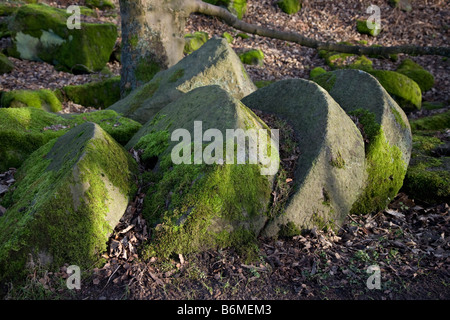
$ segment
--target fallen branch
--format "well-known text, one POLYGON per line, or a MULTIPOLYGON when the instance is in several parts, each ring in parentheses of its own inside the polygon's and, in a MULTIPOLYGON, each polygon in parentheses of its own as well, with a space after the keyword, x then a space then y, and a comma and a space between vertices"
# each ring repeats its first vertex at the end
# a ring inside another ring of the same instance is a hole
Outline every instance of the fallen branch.
POLYGON ((224 8, 207 3, 200 0, 194 0, 194 4, 190 11, 217 17, 221 19, 230 26, 238 30, 248 33, 257 35, 296 43, 303 46, 320 50, 324 50, 361 55, 385 55, 402 53, 412 55, 434 55, 450 57, 450 47, 440 47, 422 46, 408 45, 385 47, 384 46, 378 47, 355 46, 328 42, 324 42, 306 37, 298 33, 276 30, 265 27, 247 23, 239 19, 224 8))

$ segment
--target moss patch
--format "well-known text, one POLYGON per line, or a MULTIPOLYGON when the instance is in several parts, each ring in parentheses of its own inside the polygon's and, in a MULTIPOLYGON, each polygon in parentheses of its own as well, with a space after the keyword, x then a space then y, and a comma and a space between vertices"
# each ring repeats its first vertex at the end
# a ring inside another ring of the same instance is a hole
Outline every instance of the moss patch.
POLYGON ((231 43, 229 44, 233 43, 234 39, 232 35, 230 33, 226 32, 225 31, 222 35, 222 37, 226 39, 228 43, 231 43))
POLYGON ((185 36, 185 40, 184 53, 186 54, 190 54, 195 51, 199 49, 202 45, 208 41, 209 37, 208 33, 200 31, 198 31, 191 34, 186 34, 185 36))
POLYGON ((224 247, 229 246, 242 247, 251 239, 256 239, 256 234, 252 233, 251 228, 245 227, 245 222, 267 210, 262 199, 271 196, 267 178, 260 175, 260 168, 256 165, 188 165, 184 164, 172 165, 170 159, 166 158, 161 161, 161 171, 166 173, 148 190, 144 205, 144 215, 149 223, 154 227, 153 240, 149 242, 144 250, 144 255, 148 257, 155 255, 167 257, 175 253, 188 253, 214 247, 224 247), (232 227, 231 221, 241 221, 243 227, 232 227), (222 224, 227 225, 229 229, 218 233, 217 231, 223 228, 222 224), (246 237, 240 237, 242 232, 246 233, 246 237), (239 234, 234 233, 240 230, 239 234))
POLYGON ((300 0, 280 0, 278 1, 277 2, 277 6, 284 12, 288 14, 294 14, 300 11, 302 5, 300 0))
POLYGON ((69 125, 78 125, 87 122, 92 122, 97 124, 117 141, 119 144, 124 145, 137 133, 142 126, 141 124, 131 119, 122 116, 116 112, 112 110, 102 110, 100 111, 93 112, 70 116, 68 117, 69 125))
POLYGON ((0 53, 0 74, 8 73, 12 71, 14 68, 14 64, 4 55, 0 53))
POLYGON ((334 167, 338 168, 342 168, 341 169, 345 167, 345 161, 342 156, 340 152, 338 152, 337 155, 330 160, 330 164, 334 167))
POLYGON ((119 100, 120 100, 120 76, 101 81, 89 83, 81 85, 72 85, 64 87, 63 90, 68 99, 78 104, 88 107, 93 107, 101 109, 105 109, 119 100))
POLYGON ((311 79, 327 91, 331 91, 334 86, 336 79, 336 75, 331 72, 326 72, 328 73, 323 73, 311 79))
POLYGON ((317 68, 313 68, 310 72, 310 79, 314 78, 318 76, 327 72, 326 70, 321 67, 315 67, 317 68))
POLYGON ((183 77, 185 72, 184 69, 178 69, 180 70, 176 70, 169 78, 168 81, 171 83, 173 83, 177 81, 181 78, 183 77))
POLYGON ((239 55, 240 60, 245 64, 252 65, 257 65, 262 66, 264 63, 264 53, 259 49, 252 49, 247 51, 240 54, 239 55))
POLYGON ((237 16, 238 19, 242 19, 247 9, 247 1, 245 0, 202 0, 205 2, 216 5, 220 6, 224 6, 232 13, 237 16))
MULTIPOLYGON (((340 69, 344 68, 366 70, 372 70, 372 61, 365 56, 360 56, 352 54, 336 52, 324 50, 319 50, 319 57, 323 58, 328 66, 329 66, 333 69, 340 69)), ((351 43, 341 42, 341 44, 352 45, 351 43)))
POLYGON ((154 76, 161 70, 159 64, 154 61, 151 58, 150 60, 143 58, 142 57, 136 67, 135 74, 136 80, 137 80, 142 83, 146 83, 153 79, 154 76))
POLYGON ((410 121, 411 128, 413 131, 422 130, 439 130, 443 129, 450 128, 450 110, 430 116, 410 121))
POLYGON ((439 149, 448 148, 448 143, 440 131, 428 130, 419 130, 415 129, 413 133, 413 144, 412 157, 405 178, 404 186, 402 190, 415 199, 421 201, 431 204, 436 204, 450 201, 450 157, 445 155, 440 155, 439 149))
POLYGON ((118 142, 122 144, 126 144, 136 132, 140 129, 141 125, 133 120, 123 117, 111 110, 102 111, 62 117, 58 115, 32 108, 0 108, 0 157, 2 160, 0 163, 0 171, 4 171, 11 167, 18 168, 30 154, 51 140, 62 135, 75 126, 90 121, 98 124, 114 138, 118 142))
POLYGON ((1 99, 1 106, 4 108, 17 108, 30 107, 44 110, 50 112, 57 112, 62 110, 62 106, 61 102, 57 97, 54 92, 48 89, 42 89, 40 90, 15 90, 3 93, 1 99))
POLYGON ((374 70, 368 72, 376 77, 379 82, 386 90, 397 102, 403 110, 408 111, 416 110, 421 108, 422 96, 421 90, 418 84, 408 77, 404 75, 394 71, 382 70, 374 70))
POLYGON ((373 23, 373 27, 371 28, 370 29, 367 25, 367 21, 365 20, 357 20, 357 24, 356 27, 358 32, 362 34, 366 34, 371 36, 376 37, 381 31, 382 30, 380 25, 376 23, 373 23))
POLYGON ((112 9, 116 8, 115 7, 115 5, 109 0, 86 0, 86 6, 90 7, 91 8, 97 8, 101 10, 112 9))
POLYGON ((276 81, 270 80, 258 80, 254 81, 254 83, 258 89, 265 87, 275 82, 276 81))
POLYGON ((367 182, 367 186, 362 194, 352 207, 351 213, 360 214, 366 214, 373 211, 384 209, 391 199, 392 200, 401 188, 406 171, 406 166, 402 159, 402 155, 400 149, 396 146, 391 146, 387 141, 381 125, 376 122, 374 114, 365 109, 358 109, 348 114, 357 117, 363 129, 363 136, 367 137, 368 143, 365 144, 366 154, 366 168, 368 175, 367 182))
POLYGON ((434 77, 431 73, 426 70, 421 66, 409 59, 405 59, 399 66, 396 71, 410 78, 416 82, 419 86, 422 92, 430 90, 434 85, 434 77))

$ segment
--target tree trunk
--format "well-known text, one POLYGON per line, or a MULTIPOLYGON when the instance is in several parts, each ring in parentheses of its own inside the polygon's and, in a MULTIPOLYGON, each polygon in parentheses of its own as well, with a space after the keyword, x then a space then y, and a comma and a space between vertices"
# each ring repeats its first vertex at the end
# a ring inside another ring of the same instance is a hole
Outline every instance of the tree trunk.
POLYGON ((121 93, 123 97, 130 91, 151 80, 158 71, 169 68, 183 58, 184 39, 185 25, 191 11, 186 11, 186 4, 191 1, 173 0, 120 0, 120 10, 122 22, 122 50, 121 93))

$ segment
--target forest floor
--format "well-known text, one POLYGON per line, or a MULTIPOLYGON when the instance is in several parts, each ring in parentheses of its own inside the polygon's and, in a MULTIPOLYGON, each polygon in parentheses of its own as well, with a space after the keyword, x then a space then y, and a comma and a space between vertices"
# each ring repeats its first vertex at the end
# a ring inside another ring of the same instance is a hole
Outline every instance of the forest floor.
MULTIPOLYGON (((140 214, 144 194, 139 193, 129 207, 122 221, 117 227, 109 243, 109 252, 105 253, 106 264, 102 268, 83 271, 81 290, 68 290, 65 285, 67 266, 62 267, 59 272, 35 271, 22 288, 9 287, 5 299, 74 299, 91 300, 142 299, 161 300, 221 300, 225 299, 266 300, 314 300, 319 299, 354 300, 450 299, 450 254, 449 205, 420 203, 401 192, 384 211, 348 217, 347 222, 337 231, 312 229, 299 236, 274 239, 259 239, 250 258, 230 248, 174 257, 168 260, 154 258, 148 261, 141 261, 136 254, 136 248, 147 235, 145 223, 140 214)), ((390 7, 386 1, 376 0, 370 1, 303 1, 303 8, 297 15, 289 16, 283 13, 269 0, 249 0, 245 21, 297 32, 322 40, 337 41, 353 41, 366 40, 370 44, 392 45, 407 44, 446 46, 449 38, 450 14, 447 1, 413 1, 413 11, 406 13, 390 7), (355 19, 369 16, 365 9, 371 4, 379 5, 384 30, 376 39, 356 33, 355 19)), ((329 69, 315 50, 284 42, 250 35, 248 39, 236 38, 232 44, 236 51, 257 47, 265 53, 264 66, 245 66, 253 80, 279 80, 287 78, 309 78, 309 71, 317 65, 329 69)), ((52 88, 59 88, 69 84, 80 84, 97 80, 105 74, 76 75, 55 71, 53 67, 45 63, 22 61, 11 58, 16 67, 11 74, 0 76, 0 90, 52 88)), ((445 110, 449 109, 450 95, 450 61, 437 56, 408 57, 422 65, 435 76, 436 86, 422 96, 425 102, 444 102, 445 110)), ((186 28, 186 32, 203 31, 220 36, 226 31, 234 35, 238 33, 217 19, 193 14, 186 28)), ((386 59, 373 59, 375 68, 393 70, 406 56, 400 54, 397 62, 386 59)), ((99 20, 116 22, 120 28, 120 16, 99 12, 99 20)), ((61 0, 49 4, 65 7, 70 4, 83 4, 84 1, 61 0)), ((65 112, 85 112, 90 110, 79 106, 67 105, 65 112)), ((113 75, 120 75, 120 63, 109 63, 113 75)), ((412 118, 426 116, 430 111, 423 110, 407 115, 412 118)), ((0 176, 5 182, 13 176, 13 170, 0 176)), ((5 39, 0 46, 9 45, 5 39)))

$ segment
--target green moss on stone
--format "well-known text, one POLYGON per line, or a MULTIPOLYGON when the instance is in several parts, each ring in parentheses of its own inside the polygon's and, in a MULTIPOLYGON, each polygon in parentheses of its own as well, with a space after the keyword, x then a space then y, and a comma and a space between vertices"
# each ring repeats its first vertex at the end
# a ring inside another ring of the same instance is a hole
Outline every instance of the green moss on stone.
POLYGON ((292 222, 291 221, 284 225, 283 225, 280 227, 279 236, 284 237, 292 237, 301 234, 301 230, 292 222))
POLYGON ((422 92, 430 90, 434 85, 434 76, 429 72, 423 68, 423 67, 409 59, 405 59, 399 66, 396 71, 410 78, 416 82, 419 86, 422 92))
POLYGON ((314 213, 312 216, 312 221, 313 225, 317 227, 320 230, 329 231, 327 230, 332 230, 337 233, 337 229, 335 221, 333 220, 334 219, 328 220, 317 213, 314 213))
POLYGON ((375 23, 373 23, 373 28, 369 28, 367 25, 367 21, 365 20, 357 20, 357 31, 362 34, 366 34, 375 37, 381 32, 381 27, 379 24, 375 23))
POLYGON ((142 137, 139 140, 134 149, 144 149, 144 153, 142 155, 142 159, 145 163, 149 161, 153 158, 157 158, 163 151, 165 151, 168 146, 168 142, 170 137, 168 131, 159 131, 157 132, 153 132, 142 137))
POLYGON ((345 161, 342 156, 340 152, 338 152, 336 156, 330 160, 330 164, 334 167, 338 168, 342 168, 341 169, 345 167, 345 161))
POLYGON ((413 133, 413 137, 412 154, 402 190, 407 193, 410 197, 416 200, 423 201, 429 204, 437 204, 450 201, 450 158, 444 155, 440 156, 438 150, 446 147, 445 141, 440 140, 443 136, 441 131, 431 130, 419 130, 415 129, 413 133))
POLYGON ((152 97, 159 88, 160 86, 160 82, 158 78, 158 81, 146 83, 140 88, 134 96, 132 100, 131 99, 130 107, 127 111, 127 114, 131 114, 139 108, 141 107, 144 101, 152 97))
POLYGON ((433 115, 410 121, 411 128, 413 131, 422 130, 437 130, 446 129, 450 128, 450 110, 445 112, 433 115))
POLYGON ((423 101, 422 104, 422 109, 427 110, 434 110, 444 108, 445 104, 442 102, 433 102, 423 101))
POLYGON ((52 131, 44 131, 43 128, 59 122, 60 118, 56 115, 40 110, 32 108, 0 108, 0 171, 3 172, 7 170, 11 167, 18 168, 29 155, 47 142, 61 135, 63 133, 52 131))
POLYGON ((404 190, 412 198, 432 204, 448 203, 450 200, 450 157, 445 157, 442 159, 424 156, 414 158, 409 168, 405 177, 404 190))
POLYGON ((315 67, 317 68, 313 68, 310 72, 310 79, 314 78, 318 76, 327 72, 326 70, 321 67, 315 67))
POLYGON ((433 151, 444 143, 436 136, 436 131, 419 131, 415 130, 413 133, 413 140, 412 149, 413 147, 412 156, 415 157, 421 155, 432 156, 433 151))
POLYGON ((381 125, 375 121, 375 114, 365 109, 358 109, 348 114, 358 118, 359 123, 362 125, 364 135, 367 137, 368 142, 365 146, 366 152, 366 168, 368 176, 367 181, 367 186, 362 194, 352 207, 351 213, 358 214, 366 214, 378 210, 384 209, 391 199, 392 200, 401 188, 406 171, 406 166, 402 158, 402 154, 400 150, 397 146, 391 146, 387 141, 381 125))
POLYGON ((258 80, 254 81, 254 83, 258 89, 265 87, 275 82, 276 81, 270 80, 258 80))
MULTIPOLYGON (((325 60, 325 63, 333 69, 348 68, 353 69, 368 70, 372 70, 372 61, 365 56, 360 56, 352 54, 336 52, 324 50, 319 50, 319 56, 325 60)), ((350 43, 342 43, 340 44, 353 45, 350 43)))
POLYGON ((97 124, 110 135, 120 144, 123 145, 127 144, 130 139, 137 133, 142 126, 141 124, 131 119, 124 117, 112 110, 103 110, 99 111, 69 116, 67 117, 70 126, 78 125, 87 122, 92 122, 97 124))
POLYGON ((120 76, 115 77, 102 81, 94 82, 81 85, 72 85, 64 87, 63 90, 68 99, 78 104, 88 107, 92 107, 104 109, 120 100, 120 76))
POLYGON ((180 69, 176 71, 169 77, 169 82, 172 83, 173 83, 177 81, 184 76, 184 69, 180 69))
POLYGON ((144 58, 141 58, 139 62, 135 71, 135 76, 137 80, 143 84, 148 82, 153 79, 154 76, 161 70, 159 64, 152 60, 148 60, 144 58))
POLYGON ((261 200, 269 196, 268 179, 260 175, 260 169, 258 165, 227 165, 185 164, 173 165, 169 155, 161 161, 161 170, 164 174, 158 182, 148 190, 144 205, 144 214, 147 221, 154 226, 153 239, 145 246, 144 255, 150 257, 154 255, 167 257, 175 253, 186 253, 198 251, 209 248, 233 246, 238 248, 246 245, 249 239, 256 239, 256 235, 249 229, 245 230, 246 237, 242 237, 234 233, 239 229, 232 229, 219 233, 215 230, 224 222, 231 221, 241 221, 244 226, 245 221, 263 211, 267 210, 261 200), (244 211, 246 216, 241 215, 244 211))
POLYGON ((61 102, 54 93, 53 91, 46 89, 42 89, 40 90, 15 90, 3 93, 1 99, 1 106, 4 108, 16 108, 31 107, 44 110, 50 112, 57 112, 62 110, 62 106, 61 102))
POLYGON ((11 167, 19 168, 30 154, 49 141, 62 135, 75 126, 90 121, 98 124, 114 138, 118 142, 125 145, 137 131, 141 128, 141 124, 127 118, 123 117, 111 110, 101 111, 76 115, 64 116, 64 117, 41 110, 33 108, 0 108, 0 171, 4 171, 11 167))
POLYGON ((17 6, 14 6, 8 3, 0 3, 0 16, 7 16, 11 15, 17 10, 17 6))
POLYGON ((334 86, 336 79, 336 75, 331 72, 326 72, 328 73, 324 73, 317 76, 312 79, 315 82, 327 91, 329 92, 334 86))
POLYGON ((233 43, 234 39, 232 35, 230 33, 226 32, 225 31, 222 35, 222 37, 226 39, 228 43, 231 43, 229 44, 233 43))
POLYGON ((204 44, 208 41, 209 37, 208 33, 200 31, 198 31, 191 34, 186 34, 185 36, 185 40, 184 53, 186 54, 190 54, 195 51, 197 50, 204 44))
POLYGON ((242 38, 243 39, 248 39, 250 36, 248 34, 244 33, 239 33, 235 36, 242 38))
POLYGON ((136 49, 139 41, 139 39, 137 35, 134 35, 130 37, 129 42, 130 45, 132 49, 136 49))
POLYGON ((294 14, 300 11, 302 5, 300 0, 278 0, 277 3, 278 7, 284 12, 288 14, 294 14))
POLYGON ((211 4, 220 6, 224 6, 232 13, 237 16, 238 19, 242 19, 247 9, 247 1, 245 0, 203 0, 203 1, 211 4))
POLYGON ((86 6, 90 7, 91 8, 97 8, 101 10, 112 9, 116 8, 115 7, 115 5, 109 0, 86 0, 86 6))
POLYGON ((379 82, 392 97, 393 97, 403 110, 408 111, 416 110, 421 108, 422 94, 421 90, 417 83, 408 77, 404 75, 394 71, 382 70, 374 70, 368 72, 376 77, 379 82))
POLYGON ((6 56, 1 53, 0 54, 0 74, 8 73, 12 71, 14 69, 14 65, 6 56))
POLYGON ((407 128, 407 124, 404 121, 399 111, 395 108, 391 106, 391 108, 390 108, 394 115, 396 121, 401 127, 401 128, 405 129, 407 128))
POLYGON ((264 63, 264 53, 259 49, 252 49, 247 51, 240 54, 239 53, 239 57, 243 64, 253 65, 257 65, 262 66, 264 63))

